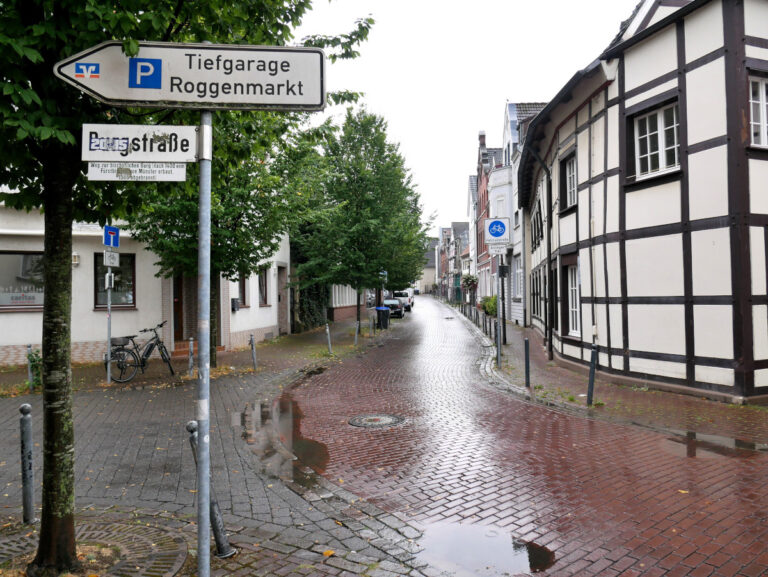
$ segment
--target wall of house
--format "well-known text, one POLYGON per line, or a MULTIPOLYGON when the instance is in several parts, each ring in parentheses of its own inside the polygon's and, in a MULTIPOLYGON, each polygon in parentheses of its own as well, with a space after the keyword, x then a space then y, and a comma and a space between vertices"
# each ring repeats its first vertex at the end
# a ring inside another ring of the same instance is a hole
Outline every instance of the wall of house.
MULTIPOLYGON (((752 146, 744 124, 750 117, 748 76, 768 77, 768 3, 761 0, 713 0, 626 50, 616 63, 616 79, 606 85, 600 74, 580 81, 569 101, 553 110, 545 132, 546 160, 551 167, 554 205, 552 238, 558 280, 554 347, 565 357, 587 363, 592 342, 598 344, 601 370, 739 396, 768 392, 768 196, 768 146, 752 146), (636 175, 636 119, 677 104, 679 164, 648 175, 636 175), (565 335, 565 262, 577 262, 579 282, 579 335, 565 335), (577 160, 578 206, 567 211, 557 202, 561 185, 560 163, 572 153, 577 160)), ((543 243, 531 253, 531 270, 545 272, 546 221, 543 243)), ((543 321, 534 316, 531 323, 543 331, 543 321)))
MULTIPOLYGON (((104 283, 103 278, 96 278, 95 263, 103 258, 103 232, 100 226, 75 223, 73 227, 73 252, 79 256, 79 264, 72 268, 72 309, 71 332, 73 362, 92 362, 101 360, 106 351, 107 331, 107 308, 95 308, 96 283, 104 283)), ((123 255, 135 254, 135 302, 133 306, 123 307, 115 305, 112 311, 112 335, 137 334, 140 329, 154 326, 163 320, 162 293, 162 282, 156 275, 155 257, 130 238, 125 231, 121 231, 119 253, 123 255)), ((26 363, 26 344, 40 349, 42 338, 42 306, 26 310, 0 308, 0 323, 9 329, 0 332, 0 365, 26 363)), ((42 252, 44 236, 42 215, 34 213, 25 213, 0 207, 0 235, 3 252, 42 252)), ((167 333, 162 333, 163 339, 167 338, 167 333)))
MULTIPOLYGON (((248 346, 251 333, 257 342, 263 340, 274 338, 280 334, 280 329, 278 321, 279 313, 279 307, 285 307, 288 311, 290 304, 287 294, 279 294, 278 279, 278 267, 290 267, 290 244, 288 238, 284 236, 277 252, 271 260, 267 275, 267 289, 268 293, 266 305, 260 304, 258 274, 251 275, 245 284, 246 296, 246 306, 229 315, 228 347, 234 349, 242 348, 248 346)), ((222 306, 229 312, 231 299, 239 297, 239 283, 229 281, 223 284, 227 285, 227 296, 222 295, 222 306)))

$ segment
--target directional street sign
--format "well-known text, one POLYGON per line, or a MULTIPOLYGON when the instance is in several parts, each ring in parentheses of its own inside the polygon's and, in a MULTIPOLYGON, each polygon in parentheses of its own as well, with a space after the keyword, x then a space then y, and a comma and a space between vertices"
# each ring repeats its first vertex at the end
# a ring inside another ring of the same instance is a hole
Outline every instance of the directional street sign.
POLYGON ((488 249, 490 255, 495 256, 501 255, 503 256, 507 254, 508 247, 505 243, 504 245, 498 244, 489 244, 488 249))
POLYGON ((498 217, 500 218, 485 219, 485 242, 488 244, 510 244, 510 219, 506 217, 498 217))
POLYGON ((54 67, 55 75, 102 102, 118 106, 136 106, 169 108, 232 109, 320 110, 325 107, 325 60, 323 51, 318 48, 140 42, 138 56, 130 59, 122 52, 122 42, 110 40, 57 63, 54 67))
POLYGON ((104 239, 103 244, 108 247, 119 248, 119 228, 111 226, 104 226, 104 239))
POLYGON ((97 124, 84 124, 82 130, 82 161, 149 162, 179 162, 191 163, 197 161, 197 141, 198 127, 190 126, 97 124))

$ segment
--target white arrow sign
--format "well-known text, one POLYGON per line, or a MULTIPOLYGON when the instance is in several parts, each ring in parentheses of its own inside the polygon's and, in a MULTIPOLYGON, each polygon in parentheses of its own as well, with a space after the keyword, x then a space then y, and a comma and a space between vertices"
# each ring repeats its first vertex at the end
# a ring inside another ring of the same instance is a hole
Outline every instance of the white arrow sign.
POLYGON ((55 75, 104 103, 120 106, 173 107, 180 108, 221 109, 321 110, 325 103, 324 52, 316 48, 141 42, 137 57, 129 58, 122 52, 122 42, 110 40, 57 63, 54 67, 55 75))

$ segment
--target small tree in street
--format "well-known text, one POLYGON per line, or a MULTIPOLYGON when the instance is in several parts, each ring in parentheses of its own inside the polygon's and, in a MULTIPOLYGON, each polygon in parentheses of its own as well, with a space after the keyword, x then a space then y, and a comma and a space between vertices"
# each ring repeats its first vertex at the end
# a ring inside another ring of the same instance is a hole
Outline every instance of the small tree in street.
POLYGON ((328 138, 324 147, 324 160, 327 172, 323 207, 313 214, 312 221, 305 222, 296 238, 303 260, 296 269, 303 284, 339 284, 352 286, 357 294, 357 320, 360 320, 361 294, 364 289, 381 286, 381 273, 386 270, 389 286, 404 287, 415 281, 421 273, 427 241, 426 227, 420 223, 421 211, 405 163, 396 145, 387 142, 386 125, 383 119, 362 109, 356 112, 349 109, 339 134, 328 138))

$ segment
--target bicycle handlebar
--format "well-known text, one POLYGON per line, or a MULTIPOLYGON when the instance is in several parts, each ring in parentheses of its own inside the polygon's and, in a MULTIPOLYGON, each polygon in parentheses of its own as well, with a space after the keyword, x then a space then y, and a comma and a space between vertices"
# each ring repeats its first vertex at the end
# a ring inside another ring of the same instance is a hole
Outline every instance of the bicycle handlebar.
POLYGON ((154 331, 164 326, 169 321, 165 320, 164 320, 155 327, 151 328, 143 329, 138 332, 143 333, 154 331))

